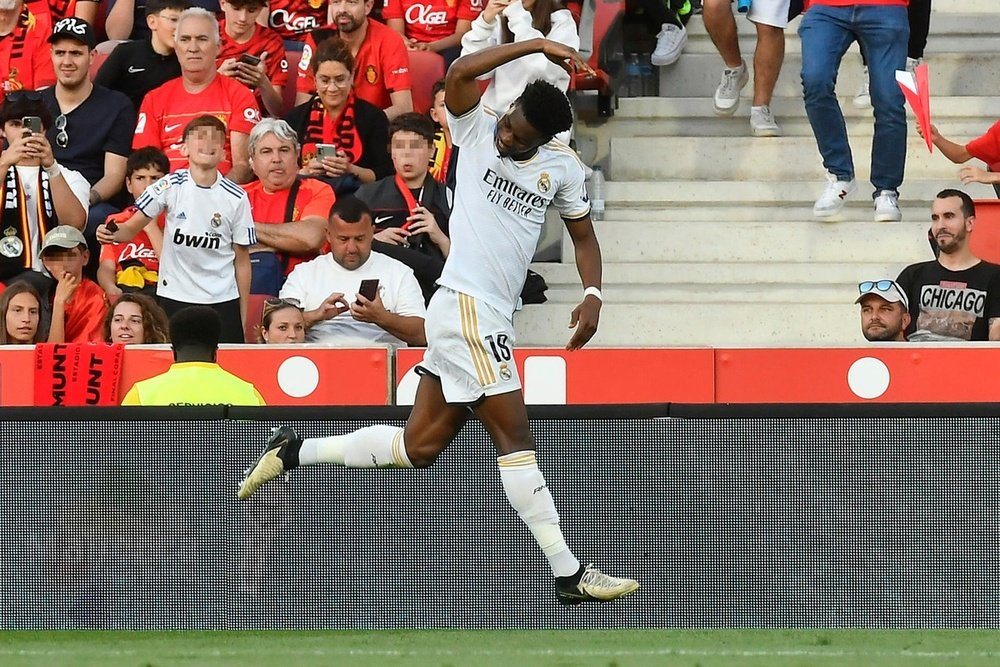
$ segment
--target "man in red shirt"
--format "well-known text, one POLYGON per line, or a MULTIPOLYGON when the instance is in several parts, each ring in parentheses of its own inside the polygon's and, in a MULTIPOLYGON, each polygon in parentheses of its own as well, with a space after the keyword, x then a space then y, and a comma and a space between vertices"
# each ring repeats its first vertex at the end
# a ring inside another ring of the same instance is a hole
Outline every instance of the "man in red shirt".
POLYGON ((486 3, 482 0, 386 0, 382 15, 388 26, 403 36, 410 50, 424 50, 441 54, 448 65, 461 54, 461 37, 471 29, 471 24, 481 13, 486 3))
POLYGON ((355 59, 354 92, 356 96, 384 110, 389 119, 413 110, 408 52, 402 36, 378 21, 370 20, 368 16, 375 0, 331 0, 329 7, 329 24, 309 34, 306 39, 298 69, 296 105, 304 103, 316 92, 310 62, 318 43, 331 36, 338 35, 348 44, 355 59))
POLYGON ((257 24, 257 20, 267 5, 267 0, 221 0, 220 5, 226 18, 220 23, 221 49, 216 61, 219 73, 236 79, 253 90, 259 107, 274 117, 283 114, 283 91, 288 79, 288 64, 282 38, 275 30, 257 24), (257 63, 249 62, 246 56, 259 59, 257 63))
POLYGON ((308 33, 321 27, 327 20, 327 0, 271 0, 268 4, 267 25, 278 33, 285 40, 292 42, 302 42, 308 33))
POLYGON ((80 230, 67 225, 61 225, 54 228, 45 235, 40 253, 45 268, 57 282, 54 294, 48 343, 71 343, 100 342, 103 338, 103 322, 107 307, 104 291, 99 285, 83 276, 83 269, 90 257, 86 240, 80 230))
POLYGON ((249 141, 250 163, 259 180, 244 186, 249 198, 258 243, 250 248, 252 273, 251 294, 278 294, 286 276, 297 264, 317 257, 325 242, 328 215, 335 201, 334 190, 322 180, 298 178, 299 145, 295 131, 284 120, 264 119, 251 132, 249 141))
POLYGON ((0 84, 3 94, 19 90, 35 90, 55 84, 55 76, 47 41, 52 32, 51 16, 46 12, 35 15, 21 0, 0 0, 0 84))
POLYGON ((189 122, 203 115, 211 115, 220 119, 227 128, 224 160, 218 166, 219 171, 233 182, 246 183, 252 178, 247 151, 248 133, 260 119, 260 113, 251 91, 233 78, 217 75, 216 61, 220 48, 220 35, 217 21, 212 13, 200 8, 190 8, 181 14, 176 30, 175 47, 181 65, 182 75, 149 92, 141 105, 133 142, 133 149, 151 146, 161 149, 169 158, 172 171, 186 167, 189 159, 183 151, 183 130, 189 122))

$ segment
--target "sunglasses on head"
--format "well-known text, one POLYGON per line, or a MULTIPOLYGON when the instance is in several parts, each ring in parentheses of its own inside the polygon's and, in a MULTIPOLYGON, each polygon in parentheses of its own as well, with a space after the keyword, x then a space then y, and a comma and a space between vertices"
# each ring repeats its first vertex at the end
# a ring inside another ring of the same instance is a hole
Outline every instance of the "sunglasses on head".
POLYGON ((293 307, 301 310, 299 299, 286 298, 270 297, 264 300, 264 307, 272 310, 285 307, 293 307))
POLYGON ((895 281, 887 279, 882 280, 874 281, 864 281, 859 284, 859 294, 865 294, 874 291, 879 291, 884 292, 889 290, 896 286, 901 293, 903 291, 896 285, 895 281))
POLYGON ((5 97, 5 102, 16 103, 23 101, 39 102, 42 101, 41 93, 31 90, 23 90, 21 91, 15 91, 7 93, 5 97))

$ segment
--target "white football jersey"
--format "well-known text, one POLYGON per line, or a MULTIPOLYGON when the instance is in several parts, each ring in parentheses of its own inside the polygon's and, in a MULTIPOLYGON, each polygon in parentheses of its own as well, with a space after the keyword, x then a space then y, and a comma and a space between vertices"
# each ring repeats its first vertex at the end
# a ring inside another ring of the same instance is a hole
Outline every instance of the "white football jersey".
POLYGON ((460 117, 447 114, 454 144, 459 146, 454 206, 449 222, 451 249, 438 283, 486 302, 501 312, 513 313, 544 223, 546 209, 553 204, 566 220, 582 219, 589 214, 590 206, 585 187, 584 169, 575 152, 566 145, 554 140, 540 147, 533 157, 522 162, 498 156, 495 135, 499 118, 481 104, 460 117))
POLYGON ((166 210, 162 256, 160 262, 157 295, 178 301, 201 304, 223 303, 239 297, 235 274, 233 244, 249 246, 257 242, 248 197, 240 186, 220 175, 213 186, 202 187, 193 182, 187 169, 181 169, 166 176, 149 186, 136 201, 136 205, 146 216, 154 218, 166 210))

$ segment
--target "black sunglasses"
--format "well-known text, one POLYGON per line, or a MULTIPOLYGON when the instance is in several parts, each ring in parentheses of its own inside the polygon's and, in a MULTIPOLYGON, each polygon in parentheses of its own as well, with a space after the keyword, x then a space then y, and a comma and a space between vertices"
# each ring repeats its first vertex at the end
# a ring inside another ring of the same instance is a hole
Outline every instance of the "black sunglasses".
POLYGON ((16 103, 23 101, 39 102, 42 101, 41 93, 31 90, 23 90, 10 92, 5 95, 5 102, 16 103))

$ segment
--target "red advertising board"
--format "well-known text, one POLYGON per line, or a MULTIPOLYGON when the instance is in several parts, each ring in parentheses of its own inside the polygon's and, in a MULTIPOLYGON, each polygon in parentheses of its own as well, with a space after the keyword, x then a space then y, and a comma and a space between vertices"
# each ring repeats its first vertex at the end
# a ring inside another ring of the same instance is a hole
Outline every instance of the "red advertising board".
MULTIPOLYGON (((710 348, 622 349, 591 348, 569 352, 560 348, 524 348, 515 350, 515 358, 523 385, 526 403, 561 405, 651 403, 710 403, 714 401, 714 351, 710 348)), ((413 369, 423 357, 423 349, 399 349, 396 354, 397 405, 411 405, 418 378, 413 369)))

